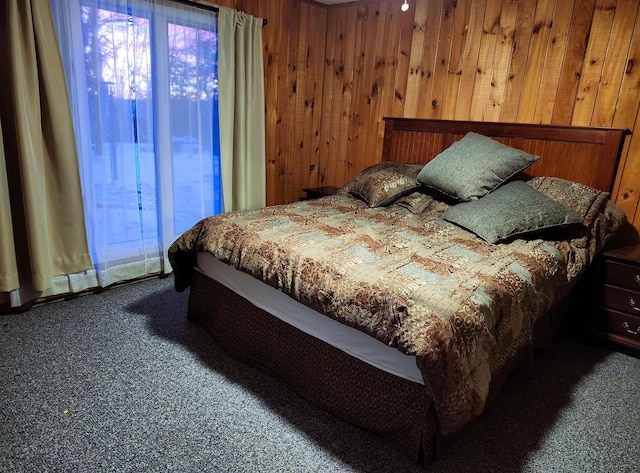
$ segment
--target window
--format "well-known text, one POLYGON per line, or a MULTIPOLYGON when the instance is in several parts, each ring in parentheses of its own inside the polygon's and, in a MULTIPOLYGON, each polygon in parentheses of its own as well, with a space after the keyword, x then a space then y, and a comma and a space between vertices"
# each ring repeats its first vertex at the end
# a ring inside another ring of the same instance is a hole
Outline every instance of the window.
POLYGON ((216 17, 213 13, 169 2, 133 0, 51 0, 64 63, 77 136, 88 239, 101 284, 105 285, 115 281, 162 270, 167 248, 178 236, 203 217, 223 211, 219 149, 216 17))

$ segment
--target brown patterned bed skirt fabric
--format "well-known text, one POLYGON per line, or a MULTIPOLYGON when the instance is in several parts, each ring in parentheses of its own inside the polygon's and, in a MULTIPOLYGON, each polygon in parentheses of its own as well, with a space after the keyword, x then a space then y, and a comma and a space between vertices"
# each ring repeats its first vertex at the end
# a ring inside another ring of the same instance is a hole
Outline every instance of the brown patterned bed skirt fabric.
POLYGON ((256 307, 224 286, 196 272, 189 297, 189 318, 201 324, 219 346, 239 360, 269 373, 302 397, 330 413, 353 424, 381 435, 418 463, 430 463, 435 454, 438 424, 433 407, 423 385, 399 378, 369 365, 285 323, 256 307))

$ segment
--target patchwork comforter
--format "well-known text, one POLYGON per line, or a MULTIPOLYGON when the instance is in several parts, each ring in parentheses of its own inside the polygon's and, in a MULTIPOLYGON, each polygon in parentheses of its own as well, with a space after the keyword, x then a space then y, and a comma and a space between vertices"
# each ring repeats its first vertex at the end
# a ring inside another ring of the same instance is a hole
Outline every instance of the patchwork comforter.
POLYGON ((589 226, 572 230, 560 239, 517 239, 507 244, 490 244, 471 233, 440 218, 449 205, 427 194, 415 192, 387 207, 371 208, 364 202, 350 195, 339 195, 257 210, 227 213, 202 220, 178 239, 169 250, 169 257, 174 270, 176 290, 183 290, 190 284, 197 252, 208 251, 218 259, 275 287, 306 305, 343 323, 352 326, 405 353, 416 356, 426 387, 433 401, 443 434, 455 433, 483 410, 493 373, 507 354, 531 344, 533 324, 570 291, 579 276, 608 239, 624 221, 624 214, 608 200, 599 201, 597 210, 589 203, 589 226))

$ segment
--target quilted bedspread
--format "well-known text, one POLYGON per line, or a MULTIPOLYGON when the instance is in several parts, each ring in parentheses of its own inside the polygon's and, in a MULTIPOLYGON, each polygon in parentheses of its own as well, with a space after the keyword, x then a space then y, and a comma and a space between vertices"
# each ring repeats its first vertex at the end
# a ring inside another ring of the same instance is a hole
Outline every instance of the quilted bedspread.
POLYGON ((174 269, 176 290, 184 290, 191 282, 196 252, 207 251, 220 260, 270 284, 306 305, 343 323, 354 327, 407 354, 415 355, 444 434, 456 432, 482 411, 486 401, 493 372, 507 354, 531 343, 533 323, 570 291, 578 277, 607 239, 624 222, 624 215, 609 201, 589 229, 574 231, 566 236, 567 240, 516 240, 507 244, 490 244, 440 217, 448 205, 426 194, 414 193, 385 208, 369 208, 367 204, 349 195, 339 195, 257 210, 227 213, 202 220, 178 239, 169 250, 169 258, 174 269))

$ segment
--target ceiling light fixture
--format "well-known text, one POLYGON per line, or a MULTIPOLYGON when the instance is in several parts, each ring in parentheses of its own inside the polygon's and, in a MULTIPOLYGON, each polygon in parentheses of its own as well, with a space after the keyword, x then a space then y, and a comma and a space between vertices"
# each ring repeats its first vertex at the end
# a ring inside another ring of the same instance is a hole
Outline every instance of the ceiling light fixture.
POLYGON ((401 5, 401 10, 404 12, 406 12, 409 8, 408 0, 404 0, 404 2, 402 6, 401 5))

